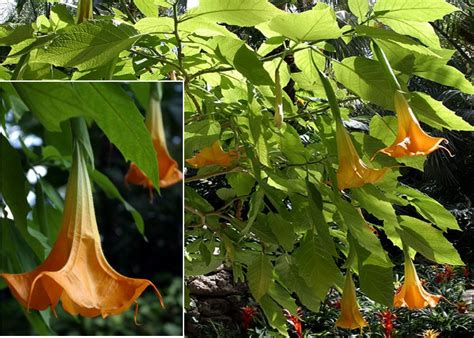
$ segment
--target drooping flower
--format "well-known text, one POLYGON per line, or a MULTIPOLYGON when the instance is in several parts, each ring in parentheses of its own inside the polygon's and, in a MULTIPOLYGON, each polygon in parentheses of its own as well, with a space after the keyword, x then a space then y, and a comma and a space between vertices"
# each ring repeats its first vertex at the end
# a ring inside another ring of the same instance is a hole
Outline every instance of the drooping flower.
POLYGON ((341 301, 341 313, 339 317, 336 322, 336 326, 343 328, 350 329, 362 328, 368 325, 364 319, 361 314, 357 303, 355 286, 352 277, 350 270, 346 273, 345 284, 341 301))
POLYGON ((394 296, 394 307, 406 307, 410 309, 420 309, 428 306, 435 307, 441 298, 441 296, 428 293, 423 287, 421 282, 419 279, 413 263, 408 254, 405 254, 405 278, 404 283, 394 296))
POLYGON ((353 144, 349 134, 343 125, 342 121, 336 119, 336 137, 338 156, 339 166, 337 173, 338 189, 341 190, 348 188, 357 188, 369 183, 375 183, 382 179, 388 168, 374 169, 376 168, 369 168, 360 158, 353 144))
POLYGON ((51 252, 44 262, 33 270, 29 272, 18 274, 0 274, 6 281, 14 297, 27 309, 44 310, 50 306, 54 313, 60 300, 65 311, 73 315, 80 315, 88 317, 116 315, 126 311, 148 287, 152 287, 163 307, 163 300, 159 291, 151 281, 144 279, 128 278, 115 271, 108 263, 102 251, 100 237, 96 221, 92 196, 91 185, 82 151, 78 142, 74 149, 72 167, 68 183, 62 224, 58 237, 51 252))
MULTIPOLYGON (((146 115, 145 123, 151 135, 152 140, 158 160, 159 170, 159 180, 160 188, 165 188, 175 184, 182 180, 183 174, 178 167, 178 163, 170 155, 167 148, 160 101, 153 93, 153 90, 150 96, 149 106, 146 115)), ((149 189, 150 193, 153 191, 153 182, 132 162, 125 177, 125 183, 130 184, 139 185, 149 189)))
POLYGON ((241 309, 242 326, 246 332, 250 326, 251 323, 256 312, 255 308, 251 306, 246 306, 241 309))
POLYGON ((212 146, 204 148, 200 152, 190 159, 185 160, 192 166, 198 168, 214 165, 225 167, 229 167, 239 158, 239 154, 236 150, 231 150, 227 152, 224 151, 221 146, 219 141, 215 141, 212 146))
POLYGON ((78 24, 83 22, 89 20, 93 19, 93 0, 79 0, 77 11, 77 22, 78 24))
POLYGON ((402 92, 396 90, 394 98, 395 109, 398 121, 398 129, 396 138, 391 146, 381 149, 376 153, 381 152, 395 158, 410 156, 427 155, 440 148, 450 151, 441 145, 442 141, 448 141, 444 138, 433 137, 425 133, 421 127, 406 99, 402 92))

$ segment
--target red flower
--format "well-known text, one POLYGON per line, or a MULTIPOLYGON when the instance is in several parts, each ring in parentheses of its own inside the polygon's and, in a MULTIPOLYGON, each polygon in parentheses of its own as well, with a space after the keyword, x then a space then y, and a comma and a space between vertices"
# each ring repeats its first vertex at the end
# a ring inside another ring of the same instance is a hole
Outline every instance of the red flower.
MULTIPOLYGON (((288 310, 284 309, 283 313, 286 318, 288 323, 293 327, 297 334, 298 338, 302 338, 303 337, 302 330, 302 324, 298 316, 292 315, 288 310)), ((298 315, 302 313, 300 308, 297 309, 298 315)))
POLYGON ((393 329, 393 322, 396 318, 396 314, 395 316, 390 310, 385 310, 387 311, 382 311, 377 314, 381 321, 381 324, 384 329, 385 338, 391 338, 392 333, 393 329))
POLYGON ((241 309, 241 311, 242 325, 245 330, 249 330, 248 329, 251 323, 256 312, 255 308, 251 306, 246 306, 241 309))
POLYGON ((463 274, 464 278, 469 279, 470 275, 470 271, 469 267, 465 266, 463 268, 463 274))

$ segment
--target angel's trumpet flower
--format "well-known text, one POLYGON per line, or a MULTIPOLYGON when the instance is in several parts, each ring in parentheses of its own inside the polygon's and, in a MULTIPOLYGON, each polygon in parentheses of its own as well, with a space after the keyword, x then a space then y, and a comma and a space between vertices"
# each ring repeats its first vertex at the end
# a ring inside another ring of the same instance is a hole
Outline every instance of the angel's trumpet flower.
POLYGON ((121 313, 128 309, 144 291, 147 287, 152 287, 163 307, 163 300, 157 288, 151 281, 144 279, 128 278, 115 271, 108 263, 102 251, 100 238, 95 216, 90 179, 80 145, 76 143, 74 152, 71 172, 68 182, 63 219, 58 238, 50 254, 43 263, 30 272, 18 274, 0 274, 6 281, 14 297, 27 309, 44 310, 49 307, 54 311, 60 300, 65 311, 73 315, 79 314, 88 317, 116 315, 121 313))
POLYGON ((450 151, 440 145, 444 141, 448 141, 444 138, 432 137, 424 132, 414 114, 403 93, 397 90, 394 97, 395 109, 398 121, 398 129, 396 138, 392 145, 378 151, 386 154, 392 157, 397 158, 407 156, 427 155, 440 148, 450 151))
POLYGON ((368 167, 360 158, 356 150, 348 133, 340 120, 336 120, 336 138, 338 154, 339 166, 337 173, 338 188, 341 190, 348 188, 357 188, 369 183, 375 183, 382 179, 388 168, 377 169, 368 167))
MULTIPOLYGON (((182 172, 178 169, 178 164, 170 155, 167 148, 165 133, 163 125, 162 113, 160 101, 152 91, 150 96, 149 107, 146 114, 145 123, 151 135, 152 141, 157 155, 159 167, 159 183, 161 188, 165 188, 175 184, 182 180, 182 172)), ((131 184, 140 185, 152 191, 153 187, 153 182, 132 162, 125 177, 125 182, 131 184)))
POLYGON ((200 152, 190 159, 185 160, 192 166, 198 168, 200 168, 213 165, 217 165, 223 167, 229 167, 239 158, 239 154, 236 150, 231 150, 227 152, 224 151, 221 146, 219 141, 215 141, 212 146, 204 148, 200 152))
POLYGON ((356 297, 356 292, 351 273, 352 272, 348 271, 345 280, 345 284, 341 301, 341 313, 339 317, 336 322, 336 326, 343 328, 350 329, 362 328, 368 325, 362 316, 359 310, 356 297))
POLYGON ((435 307, 441 298, 441 296, 428 293, 423 287, 419 279, 413 263, 408 254, 405 254, 405 277, 404 284, 396 294, 394 298, 394 307, 406 307, 410 309, 420 309, 428 306, 435 307))
POLYGON ((83 22, 89 20, 93 19, 93 0, 79 0, 77 12, 77 22, 78 24, 83 22))

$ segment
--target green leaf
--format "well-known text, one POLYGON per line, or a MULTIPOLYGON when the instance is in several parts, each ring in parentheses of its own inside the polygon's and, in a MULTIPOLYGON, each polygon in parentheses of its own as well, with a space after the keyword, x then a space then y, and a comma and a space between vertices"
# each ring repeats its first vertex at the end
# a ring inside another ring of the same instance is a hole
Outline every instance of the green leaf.
POLYGON ((250 174, 243 172, 239 172, 235 173, 231 173, 226 175, 228 182, 234 191, 236 192, 237 196, 244 196, 249 195, 253 188, 255 184, 255 180, 250 174))
POLYGON ((131 205, 124 199, 116 187, 109 178, 98 170, 90 170, 90 175, 93 180, 106 194, 108 198, 113 198, 118 200, 123 204, 125 208, 132 216, 139 232, 144 236, 144 222, 139 212, 131 205))
POLYGON ((443 231, 446 231, 450 229, 455 230, 461 230, 455 217, 438 202, 424 193, 410 187, 401 185, 397 187, 397 191, 405 197, 416 209, 422 216, 434 224, 443 231))
POLYGON ((421 121, 433 127, 441 130, 444 128, 451 130, 474 131, 474 127, 446 107, 441 102, 434 99, 427 94, 419 92, 413 92, 410 96, 410 104, 417 116, 421 121))
POLYGON ((327 253, 331 254, 332 256, 337 257, 337 254, 334 242, 330 234, 329 226, 322 211, 323 209, 323 204, 322 195, 310 181, 306 179, 306 186, 308 194, 308 199, 309 203, 308 208, 308 213, 312 221, 313 225, 316 230, 318 235, 321 239, 322 244, 327 253))
POLYGON ((134 26, 140 33, 145 34, 155 34, 166 33, 171 34, 174 30, 174 22, 172 18, 168 17, 149 17, 141 19, 134 26))
POLYGON ((212 44, 214 45, 216 55, 224 62, 231 65, 251 82, 256 85, 273 85, 273 80, 263 66, 263 63, 258 58, 257 54, 248 47, 243 41, 222 36, 217 36, 212 39, 212 44))
POLYGON ((282 308, 268 295, 265 295, 260 299, 259 304, 263 311, 271 327, 276 328, 281 336, 288 337, 287 329, 286 320, 283 314, 282 308))
POLYGON ((3 26, 0 26, 0 46, 11 46, 33 37, 33 33, 34 31, 31 24, 27 24, 29 25, 24 25, 13 27, 7 25, 3 26))
POLYGON ((103 20, 97 21, 92 20, 81 24, 68 27, 51 42, 46 48, 39 50, 36 62, 50 63, 56 66, 69 67, 75 67, 82 71, 88 69, 95 68, 106 64, 111 60, 119 55, 119 53, 131 47, 140 36, 137 30, 128 24, 115 24, 111 22, 103 20))
POLYGON ((30 109, 47 129, 51 131, 60 131, 60 123, 72 117, 82 116, 92 118, 104 132, 112 143, 115 144, 125 158, 133 162, 153 181, 154 185, 158 188, 158 174, 157 157, 148 131, 144 123, 143 118, 132 100, 117 83, 15 83, 16 90, 30 109))
POLYGON ((27 201, 27 195, 28 193, 26 177, 25 177, 18 152, 13 149, 6 138, 0 134, 0 151, 2 160, 0 168, 0 191, 6 204, 8 205, 15 220, 15 224, 18 230, 39 259, 45 258, 47 248, 43 244, 46 239, 40 234, 33 236, 32 232, 27 223, 27 217, 30 207, 27 201))
POLYGON ((277 283, 275 282, 270 284, 270 286, 268 290, 268 295, 270 295, 274 301, 275 300, 283 309, 287 309, 290 313, 297 315, 297 306, 293 298, 291 297, 290 293, 277 283))
POLYGON ((343 84, 347 88, 362 98, 387 109, 393 109, 394 104, 393 102, 394 92, 388 80, 384 75, 381 65, 376 61, 367 59, 363 57, 350 57, 345 59, 340 63, 333 63, 335 74, 337 81, 343 84))
POLYGON ((427 258, 433 261, 441 264, 464 265, 458 253, 451 243, 443 236, 442 232, 436 229, 430 224, 412 217, 406 216, 400 216, 400 227, 398 230, 404 242, 427 258))
POLYGON ((434 51, 422 45, 418 42, 408 36, 402 35, 390 30, 379 28, 367 26, 357 26, 356 31, 359 35, 364 36, 368 36, 379 41, 383 41, 388 42, 395 45, 399 48, 402 48, 412 53, 416 53, 433 57, 441 59, 441 56, 434 51))
POLYGON ((342 284, 342 276, 330 253, 325 250, 320 239, 316 238, 310 231, 300 243, 300 247, 293 252, 294 263, 297 267, 299 274, 313 291, 315 296, 320 299, 324 299, 330 287, 337 285, 342 284))
POLYGON ((365 293, 368 297, 377 302, 390 307, 393 305, 393 277, 392 264, 384 260, 379 256, 374 254, 361 245, 359 241, 355 240, 352 236, 349 236, 351 247, 355 247, 358 261, 358 268, 361 291, 365 293))
POLYGON ((348 202, 342 199, 338 196, 333 196, 333 200, 349 231, 358 243, 363 248, 380 259, 381 262, 385 262, 387 266, 391 266, 390 260, 381 245, 380 241, 372 231, 358 210, 348 202))
POLYGON ((441 49, 439 38, 431 25, 427 22, 423 22, 409 21, 404 19, 396 18, 378 18, 382 23, 390 27, 396 32, 403 35, 408 35, 418 39, 424 44, 429 47, 437 49, 441 49))
POLYGON ((365 18, 369 8, 369 1, 367 0, 349 0, 348 3, 349 8, 352 13, 358 17, 359 21, 359 22, 364 21, 365 18))
POLYGON ((313 41, 329 39, 336 39, 342 35, 337 23, 335 14, 332 8, 326 5, 318 5, 311 10, 300 13, 287 13, 274 17, 268 24, 268 28, 284 36, 297 41, 313 41))
POLYGON ((380 220, 383 221, 383 230, 391 241, 397 246, 402 249, 403 247, 400 237, 396 230, 398 223, 397 216, 391 203, 385 198, 384 193, 372 185, 366 185, 365 187, 351 190, 354 199, 358 201, 363 208, 380 220))
POLYGON ((296 239, 296 234, 291 223, 285 220, 282 216, 278 214, 271 213, 267 215, 270 226, 271 231, 273 232, 279 243, 286 251, 291 251, 293 248, 294 242, 296 239))
POLYGON ((266 294, 270 286, 272 278, 272 274, 273 266, 269 259, 265 254, 261 253, 260 255, 256 256, 249 265, 247 273, 247 279, 250 290, 255 299, 258 301, 266 294))
POLYGON ((190 10, 184 17, 184 19, 190 19, 200 17, 217 22, 227 23, 225 24, 249 27, 254 26, 260 23, 271 20, 276 15, 283 13, 266 0, 242 0, 238 1, 232 0, 200 0, 199 7, 190 10))
POLYGON ((459 71, 455 68, 451 66, 447 65, 442 65, 430 63, 426 63, 423 68, 419 69, 414 69, 414 74, 419 76, 447 86, 453 87, 458 89, 468 94, 474 94, 474 86, 465 78, 464 74, 459 71))
POLYGON ((159 6, 166 7, 168 8, 172 6, 166 1, 164 0, 133 0, 134 3, 137 7, 144 15, 149 17, 158 16, 159 14, 159 6))
POLYGON ((264 190, 261 186, 258 186, 256 190, 255 194, 252 195, 250 202, 250 208, 249 210, 247 223, 244 229, 240 232, 244 235, 248 233, 252 227, 252 226, 260 212, 263 206, 263 200, 265 191, 264 190))
POLYGON ((378 16, 386 18, 396 18, 419 22, 432 21, 443 18, 446 15, 458 10, 458 8, 450 4, 444 0, 432 0, 428 1, 424 0, 412 0, 408 1, 404 0, 378 0, 374 7, 374 13, 378 16))

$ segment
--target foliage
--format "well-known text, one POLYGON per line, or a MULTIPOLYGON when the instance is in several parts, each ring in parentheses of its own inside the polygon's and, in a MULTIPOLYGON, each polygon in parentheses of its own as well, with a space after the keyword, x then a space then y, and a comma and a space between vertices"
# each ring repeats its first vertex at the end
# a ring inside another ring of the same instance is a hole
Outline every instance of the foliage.
MULTIPOLYGON (((0 316, 2 333, 41 334, 82 332, 91 334, 97 329, 105 334, 139 332, 146 334, 180 333, 181 329, 182 266, 181 251, 181 208, 176 208, 182 199, 182 188, 178 185, 163 191, 157 196, 151 213, 148 192, 138 187, 125 188, 124 177, 127 167, 124 152, 140 158, 148 164, 153 172, 157 172, 156 157, 149 134, 144 124, 143 113, 147 106, 150 83, 117 83, 98 84, 91 93, 94 84, 74 83, 4 83, 0 85, 2 103, 1 170, 0 236, 2 241, 0 272, 27 272, 44 260, 56 240, 58 230, 62 220, 64 188, 71 163, 72 137, 68 117, 86 117, 90 139, 82 139, 90 157, 89 173, 94 184, 95 208, 105 254, 111 265, 125 275, 152 279, 162 292, 167 304, 167 310, 160 310, 159 302, 151 292, 139 301, 140 308, 138 319, 144 325, 139 328, 133 324, 133 308, 120 317, 106 319, 88 319, 71 317, 62 311, 58 311, 59 320, 48 311, 26 311, 11 296, 4 282, 0 283, 2 304, 0 316), (24 322, 23 314, 29 319, 31 329, 24 322), (149 145, 151 152, 146 150, 149 145)), ((172 155, 179 154, 182 140, 175 136, 181 133, 182 85, 169 83, 164 85, 163 107, 169 140, 169 148, 172 155)))
POLYGON ((366 296, 381 304, 391 305, 393 298, 393 263, 387 253, 387 246, 402 247, 402 243, 437 263, 463 264, 459 256, 444 234, 460 229, 455 218, 435 200, 403 183, 404 167, 424 171, 425 156, 393 159, 379 154, 372 162, 372 166, 392 168, 382 181, 342 192, 335 189, 337 160, 335 122, 330 113, 327 91, 318 75, 318 69, 327 75, 347 126, 363 126, 352 134, 356 150, 367 164, 376 151, 392 143, 398 121, 384 110, 393 111, 394 88, 381 61, 372 51, 374 41, 384 51, 418 119, 431 129, 473 132, 474 127, 436 99, 424 92, 411 90, 410 84, 420 78, 447 86, 456 93, 474 94, 473 87, 460 71, 448 64, 455 51, 443 45, 430 24, 460 10, 444 0, 421 1, 378 0, 375 4, 362 0, 348 0, 343 12, 323 3, 289 5, 284 1, 251 0, 239 1, 201 0, 199 6, 186 10, 179 1, 155 0, 152 5, 136 0, 134 6, 110 6, 107 14, 76 25, 72 15, 60 5, 52 6, 48 16, 39 16, 34 24, 3 27, 0 43, 7 46, 8 54, 0 71, 2 78, 26 79, 39 78, 70 79, 176 79, 185 81, 185 158, 219 141, 225 151, 239 151, 239 161, 231 168, 209 167, 189 172, 186 190, 186 273, 191 276, 209 273, 222 263, 232 267, 235 280, 247 280, 271 327, 286 336, 283 307, 303 305, 316 313, 331 287, 341 288, 345 267, 353 270, 360 276, 360 287, 366 296), (216 192, 195 182, 214 182, 216 176, 220 186, 216 192), (354 112, 353 101, 370 108, 370 112, 354 112), (274 115, 282 113, 283 125, 273 124, 274 115), (220 201, 211 204, 206 200, 215 193, 220 201), (389 240, 382 244, 376 233, 389 240))

